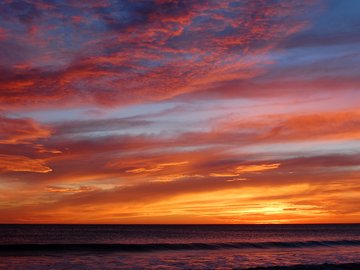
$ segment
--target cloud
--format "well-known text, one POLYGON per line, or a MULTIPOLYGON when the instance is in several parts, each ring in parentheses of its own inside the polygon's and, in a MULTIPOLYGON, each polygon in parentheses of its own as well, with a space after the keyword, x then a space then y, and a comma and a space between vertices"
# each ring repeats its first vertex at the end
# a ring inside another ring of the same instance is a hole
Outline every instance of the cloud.
MULTIPOLYGON (((255 172, 261 172, 278 168, 280 163, 285 167, 287 163, 281 160, 270 160, 258 158, 258 154, 247 154, 246 151, 238 154, 228 154, 233 149, 240 149, 247 146, 270 145, 275 143, 308 142, 328 140, 339 141, 355 140, 359 137, 358 116, 357 110, 348 112, 334 112, 330 113, 283 115, 266 115, 245 120, 234 118, 215 122, 213 128, 207 132, 186 132, 174 134, 138 134, 106 135, 96 136, 92 135, 92 123, 98 123, 94 121, 60 123, 48 127, 54 130, 59 129, 59 135, 64 134, 68 136, 55 136, 42 141, 41 149, 31 146, 21 146, 16 153, 11 147, 6 147, 8 154, 20 155, 26 149, 27 156, 45 160, 53 170, 50 177, 44 176, 35 178, 38 183, 50 181, 85 182, 90 180, 115 179, 121 176, 122 182, 135 181, 156 181, 160 179, 170 179, 168 175, 174 175, 179 179, 179 175, 222 176, 239 175, 255 172), (75 132, 83 132, 81 136, 69 136, 75 132), (197 150, 187 150, 196 147, 202 147, 197 150)), ((111 120, 102 122, 104 127, 109 125, 122 126, 124 122, 111 120)))
POLYGON ((58 122, 52 126, 55 135, 71 135, 75 134, 95 132, 104 131, 108 132, 112 131, 129 129, 133 127, 139 127, 149 126, 152 122, 148 120, 129 118, 120 118, 118 119, 112 119, 82 120, 62 122, 58 122))
POLYGON ((257 223, 265 220, 271 222, 305 222, 312 219, 316 222, 342 217, 346 211, 349 219, 357 217, 359 211, 348 207, 359 192, 352 188, 357 178, 349 179, 347 173, 337 174, 335 178, 329 178, 327 173, 310 172, 306 175, 282 175, 270 173, 271 169, 260 178, 246 181, 226 181, 223 177, 201 178, 191 178, 170 182, 141 183, 130 186, 119 186, 111 189, 73 188, 58 188, 47 190, 61 195, 54 203, 25 205, 19 208, 14 208, 9 212, 5 209, 1 209, 2 217, 10 217, 15 221, 21 216, 33 222, 40 219, 50 222, 60 216, 60 220, 69 221, 74 218, 73 222, 96 221, 101 222, 131 222, 147 215, 147 221, 151 223, 161 217, 166 217, 168 212, 176 216, 186 216, 191 221, 195 221, 199 218, 221 222, 244 222, 257 223), (344 197, 340 194, 353 194, 353 196, 344 197), (333 207, 341 201, 341 207, 333 207), (307 181, 298 181, 305 178, 307 181))
POLYGON ((280 163, 275 163, 273 164, 265 164, 255 165, 239 166, 235 168, 236 172, 240 173, 247 172, 259 172, 267 170, 277 169, 280 165, 280 163))
POLYGON ((1 129, 0 138, 0 148, 2 153, 0 156, 0 173, 9 172, 28 172, 47 173, 53 170, 44 164, 45 162, 40 156, 45 153, 55 153, 56 151, 52 149, 46 149, 43 145, 38 142, 41 140, 50 137, 52 132, 48 127, 42 125, 30 118, 11 118, 0 116, 0 125, 1 129))
POLYGON ((217 129, 209 140, 217 141, 217 138, 226 137, 232 137, 240 142, 249 143, 261 143, 282 142, 312 140, 340 140, 355 139, 359 137, 360 133, 359 112, 355 111, 346 112, 343 111, 339 112, 325 112, 313 114, 281 115, 270 115, 259 117, 255 120, 245 121, 243 119, 225 122, 219 125, 218 132, 217 129), (237 130, 241 130, 244 132, 237 132, 237 130))
POLYGON ((36 159, 31 159, 27 157, 23 156, 5 155, 0 155, 0 172, 28 172, 47 173, 52 171, 52 169, 44 165, 44 161, 36 159))
POLYGON ((55 186, 48 186, 47 189, 48 192, 55 193, 71 193, 86 192, 94 190, 96 190, 96 188, 89 186, 81 186, 78 188, 65 187, 55 186))
POLYGON ((0 116, 0 125, 1 129, 0 140, 0 144, 14 144, 25 143, 25 144, 38 139, 43 138, 49 137, 51 134, 51 130, 46 127, 41 125, 35 121, 31 119, 25 118, 11 118, 0 116))
MULTIPOLYGON (((112 5, 89 3, 85 5, 48 3, 39 2, 34 4, 12 1, 2 5, 2 12, 9 15, 2 19, 8 23, 10 28, 19 31, 17 25, 21 24, 34 29, 36 21, 40 20, 35 31, 14 34, 7 39, 19 46, 24 46, 22 59, 9 59, 8 64, 4 63, 1 71, 3 75, 0 81, 0 107, 7 108, 22 106, 48 106, 60 102, 65 106, 77 104, 100 104, 104 105, 130 104, 164 100, 183 94, 211 87, 215 83, 230 81, 236 78, 251 78, 258 74, 264 64, 262 57, 280 39, 292 33, 296 27, 304 21, 304 9, 310 5, 305 3, 293 5, 289 2, 271 2, 255 1, 247 2, 227 1, 223 2, 213 1, 206 2, 196 1, 190 3, 168 2, 114 3, 112 5), (73 22, 74 15, 78 19, 73 22), (281 22, 287 21, 286 25, 281 22)), ((6 41, 2 45, 6 50, 13 46, 6 41)))

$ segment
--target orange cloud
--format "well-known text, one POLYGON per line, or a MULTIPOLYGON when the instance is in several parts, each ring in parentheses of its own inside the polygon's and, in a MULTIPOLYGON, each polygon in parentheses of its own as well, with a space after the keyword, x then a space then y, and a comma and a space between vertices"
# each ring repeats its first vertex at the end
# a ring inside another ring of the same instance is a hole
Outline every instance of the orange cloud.
POLYGON ((162 163, 155 166, 156 167, 145 169, 147 168, 137 168, 129 170, 125 171, 129 173, 134 173, 151 172, 155 172, 160 171, 166 168, 167 167, 172 166, 183 165, 189 163, 186 161, 180 161, 182 162, 178 162, 162 163))
POLYGON ((326 140, 348 140, 360 138, 360 124, 359 120, 360 115, 358 111, 341 111, 339 112, 326 112, 310 114, 302 114, 266 115, 250 120, 244 120, 222 121, 216 129, 213 134, 209 134, 208 140, 216 140, 224 136, 235 136, 237 133, 239 139, 247 143, 268 143, 281 141, 284 142, 291 141, 326 140), (241 132, 237 132, 237 130, 244 130, 244 136, 241 136, 241 132), (248 136, 245 134, 251 134, 248 136))
MULTIPOLYGON (((205 4, 194 1, 181 4, 177 2, 156 2, 146 15, 135 7, 133 17, 144 20, 142 24, 136 19, 131 19, 128 24, 113 15, 109 2, 102 8, 109 9, 109 15, 94 12, 93 4, 79 5, 73 3, 68 7, 74 10, 70 16, 55 3, 41 4, 28 4, 42 16, 42 24, 35 23, 39 18, 33 14, 28 14, 29 19, 25 22, 20 18, 15 10, 10 22, 14 25, 23 24, 28 28, 28 32, 9 37, 22 48, 21 60, 6 58, 5 63, 15 62, 15 65, 8 64, 1 68, 2 76, 0 83, 0 108, 13 109, 20 106, 61 106, 73 106, 81 104, 96 104, 107 105, 130 104, 164 100, 186 93, 196 92, 223 82, 255 77, 269 61, 263 59, 266 54, 278 41, 299 30, 305 19, 300 16, 303 12, 289 4, 258 1, 241 5, 230 5, 226 2, 213 1, 205 4), (59 36, 53 36, 48 28, 53 28, 63 32, 68 32, 75 44, 69 44, 61 39, 57 42, 62 49, 52 48, 53 41, 59 36), (89 31, 85 21, 93 21, 103 26, 104 31, 89 31), (54 21, 59 20, 57 25, 45 25, 54 21), (280 21, 286 17, 286 25, 280 21), (227 10, 228 14, 222 13, 223 8, 227 10)), ((310 3, 296 4, 306 9, 310 3)))
POLYGON ((52 169, 44 165, 44 161, 37 159, 32 159, 24 156, 4 155, 0 155, 0 172, 28 172, 47 173, 52 171, 52 169))
POLYGON ((0 126, 1 130, 0 137, 0 144, 11 144, 28 143, 35 140, 48 137, 51 135, 51 131, 47 128, 42 126, 36 122, 31 119, 17 118, 8 118, 0 116, 0 126))
POLYGON ((183 182, 171 182, 149 183, 128 187, 120 187, 108 190, 75 189, 71 190, 62 190, 59 194, 65 194, 52 204, 36 204, 8 209, 0 209, 1 219, 21 220, 25 219, 29 222, 37 222, 41 220, 47 222, 59 222, 80 223, 84 222, 109 223, 134 223, 138 222, 153 223, 160 221, 165 222, 176 222, 185 218, 186 223, 282 223, 319 222, 340 219, 344 222, 350 222, 359 217, 359 212, 354 203, 359 195, 360 189, 354 189, 355 180, 350 180, 345 177, 341 181, 328 179, 320 181, 309 181, 305 183, 300 183, 296 180, 291 183, 278 183, 268 179, 255 184, 250 181, 228 182, 190 179, 183 182))
POLYGON ((277 169, 280 165, 280 163, 275 163, 273 164, 269 164, 253 165, 239 166, 235 168, 235 171, 239 173, 250 172, 259 172, 267 170, 277 169))
MULTIPOLYGON (((277 169, 280 165, 280 163, 275 163, 274 164, 270 164, 250 165, 246 165, 238 166, 232 169, 227 172, 223 172, 211 173, 208 175, 215 177, 235 177, 240 175, 243 173, 261 172, 263 171, 277 169)), ((235 179, 227 179, 232 181, 235 179)), ((242 178, 234 178, 237 179, 237 180, 242 178)))
POLYGON ((94 190, 96 190, 96 188, 89 186, 81 186, 78 188, 65 187, 53 186, 48 186, 46 190, 49 192, 54 193, 71 193, 86 192, 94 190))

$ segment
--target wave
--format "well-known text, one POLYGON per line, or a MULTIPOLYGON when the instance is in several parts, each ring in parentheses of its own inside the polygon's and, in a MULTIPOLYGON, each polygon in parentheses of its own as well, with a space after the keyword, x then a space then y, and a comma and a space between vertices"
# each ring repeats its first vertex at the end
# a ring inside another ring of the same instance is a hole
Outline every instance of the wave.
POLYGON ((303 264, 288 266, 275 266, 263 267, 245 268, 248 270, 330 270, 328 269, 335 270, 359 270, 360 268, 360 263, 350 263, 330 264, 326 263, 324 264, 303 264))
POLYGON ((41 252, 48 251, 108 251, 133 252, 146 252, 171 250, 175 251, 188 250, 210 250, 233 249, 259 249, 282 248, 297 248, 320 247, 351 246, 360 246, 360 240, 339 240, 337 241, 306 241, 284 242, 237 242, 221 243, 158 243, 136 244, 105 244, 100 243, 82 244, 0 244, 0 253, 18 252, 41 251, 41 252))

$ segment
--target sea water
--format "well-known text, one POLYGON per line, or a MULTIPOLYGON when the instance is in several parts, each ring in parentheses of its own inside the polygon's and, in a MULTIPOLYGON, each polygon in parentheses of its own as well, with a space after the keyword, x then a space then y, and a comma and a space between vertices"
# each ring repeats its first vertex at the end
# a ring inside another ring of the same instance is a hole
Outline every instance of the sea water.
POLYGON ((0 225, 0 269, 102 269, 246 269, 256 267, 358 263, 360 268, 360 224, 322 224, 320 225, 0 225))

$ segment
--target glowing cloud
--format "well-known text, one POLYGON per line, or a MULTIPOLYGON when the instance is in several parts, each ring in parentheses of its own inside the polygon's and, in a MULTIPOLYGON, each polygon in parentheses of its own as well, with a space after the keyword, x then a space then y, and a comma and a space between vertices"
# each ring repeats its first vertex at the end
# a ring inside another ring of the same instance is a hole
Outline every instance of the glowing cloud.
POLYGON ((24 156, 18 156, 0 155, 0 172, 6 172, 10 171, 17 172, 30 172, 47 173, 52 171, 52 169, 44 165, 42 160, 32 159, 29 158, 24 156))

